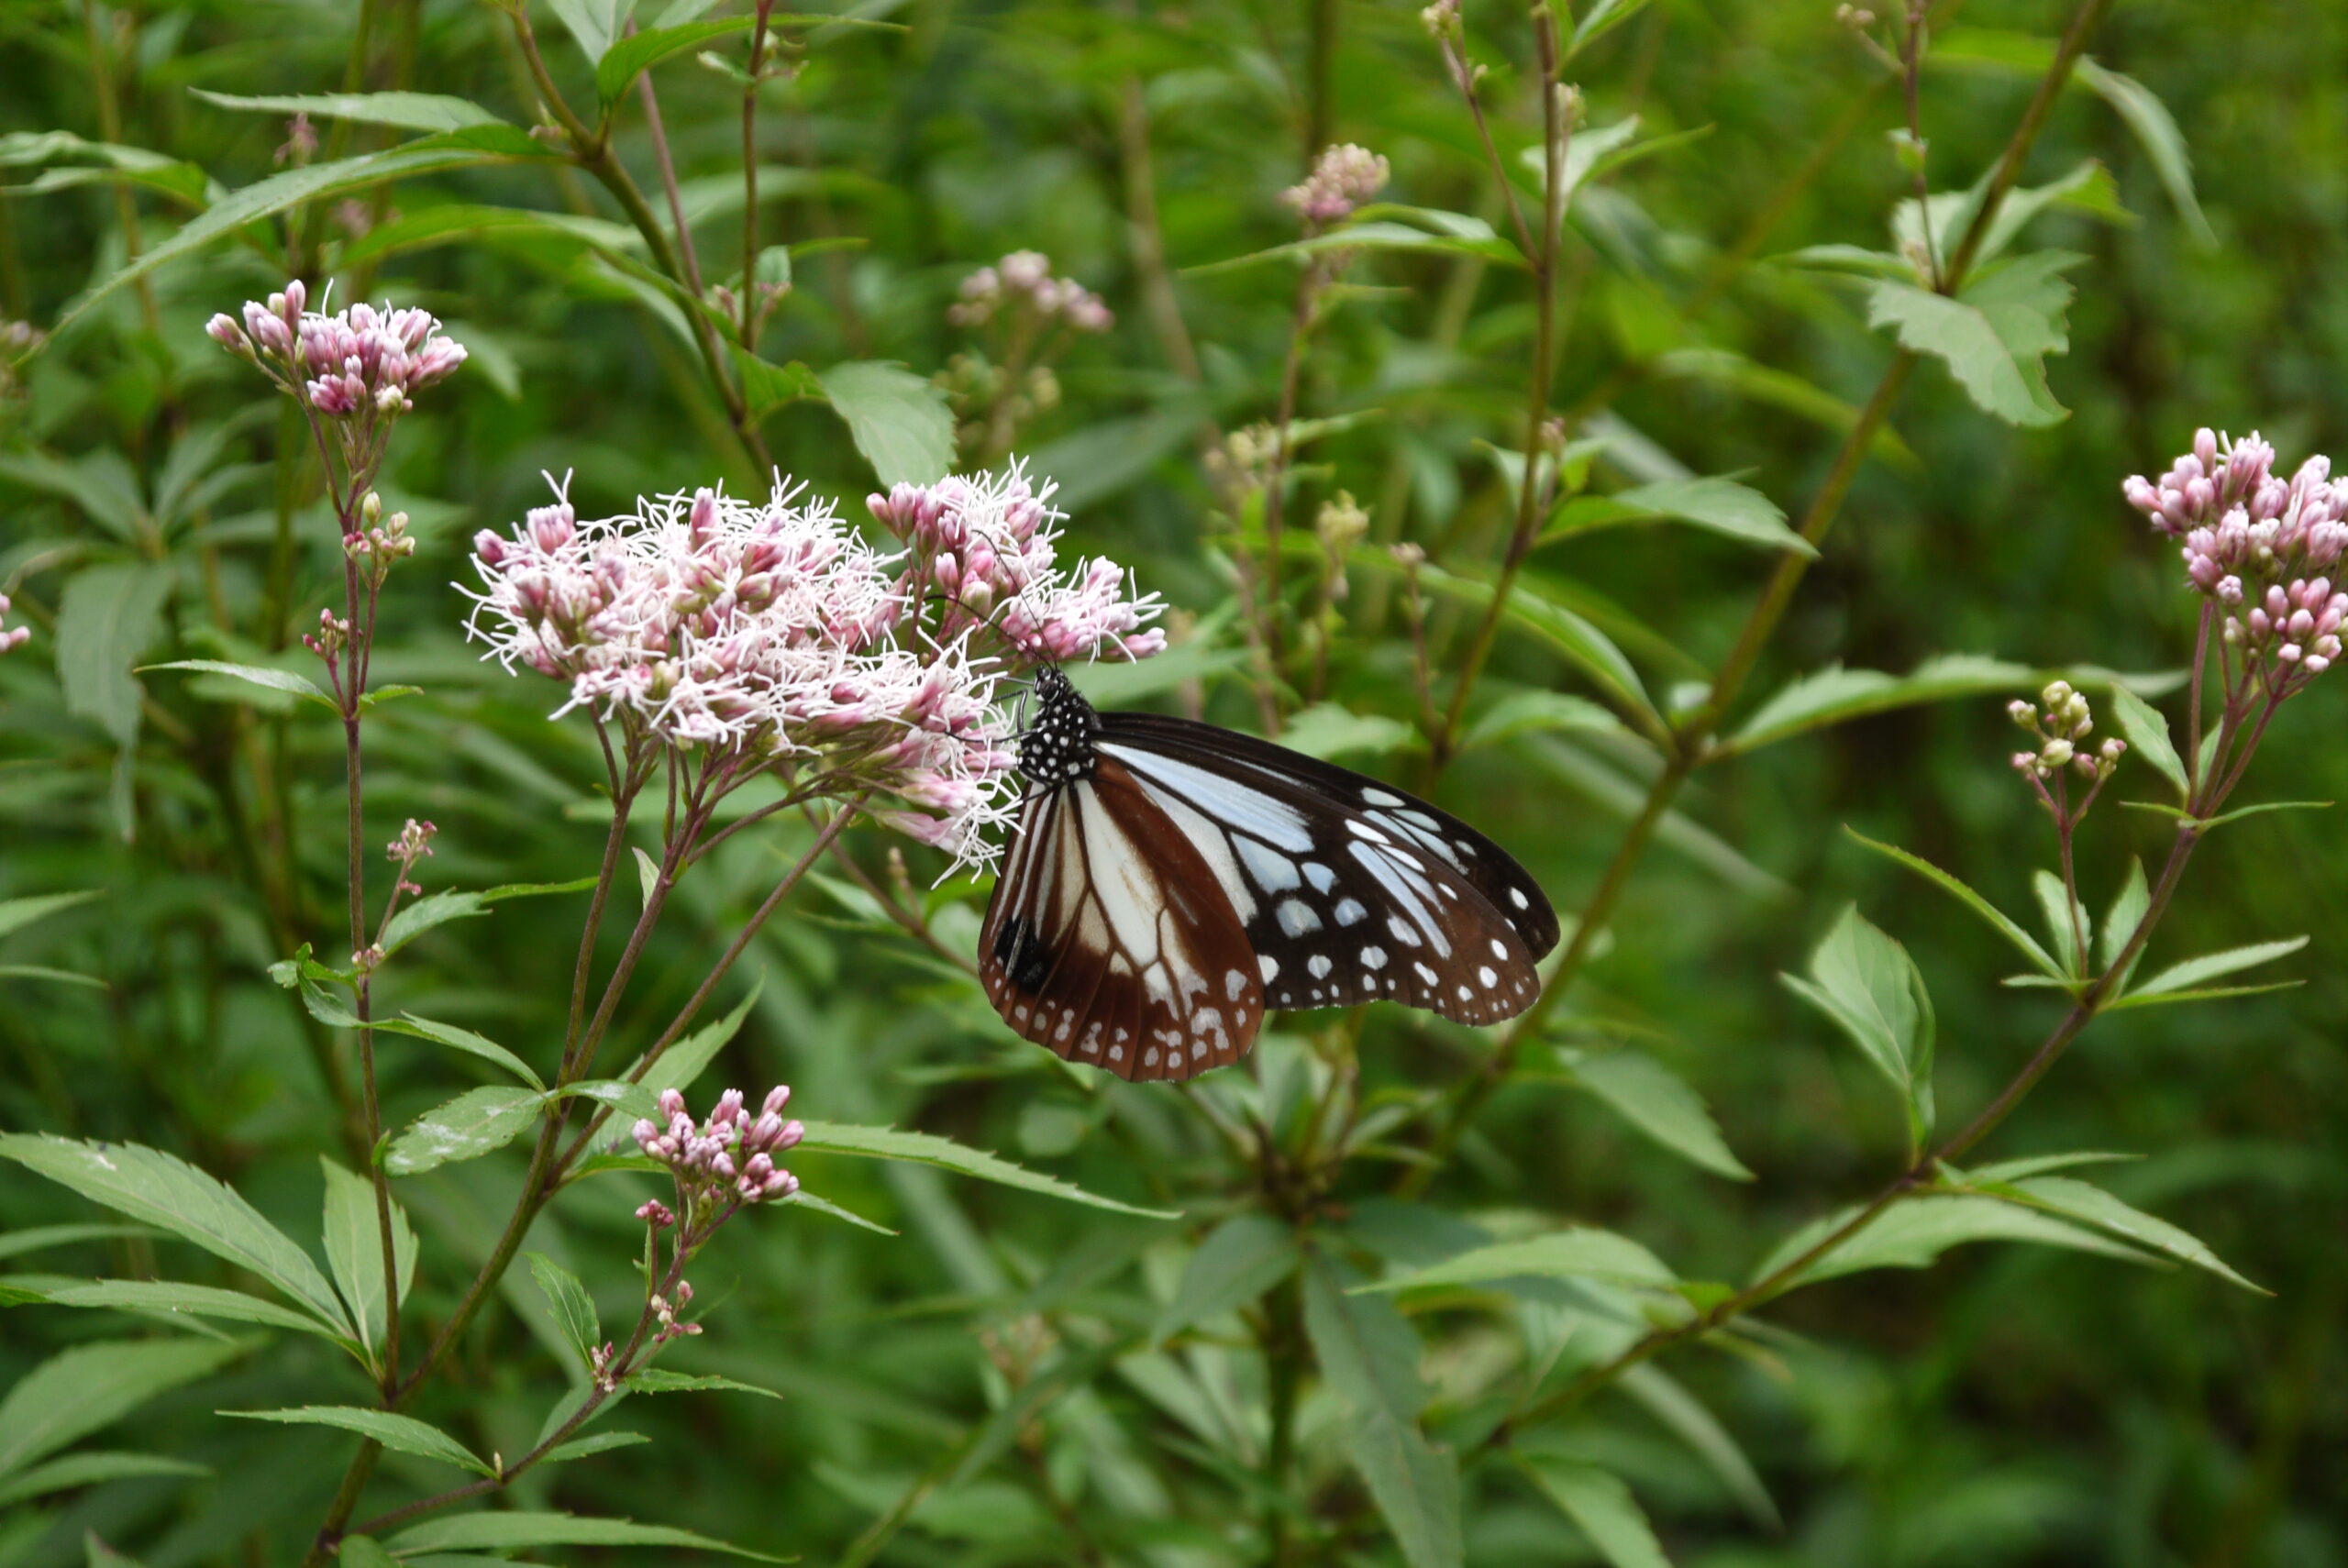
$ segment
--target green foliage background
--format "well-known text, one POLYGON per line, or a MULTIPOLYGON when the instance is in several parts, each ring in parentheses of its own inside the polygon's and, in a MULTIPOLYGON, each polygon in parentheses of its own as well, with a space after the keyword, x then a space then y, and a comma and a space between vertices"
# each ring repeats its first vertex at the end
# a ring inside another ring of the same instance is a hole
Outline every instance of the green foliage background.
MULTIPOLYGON (((551 687, 476 663, 460 638, 465 540, 545 493, 542 469, 591 515, 643 493, 759 480, 690 348, 618 273, 543 231, 460 233, 371 256, 351 229, 416 235, 439 203, 619 214, 551 160, 426 175, 319 204, 153 270, 61 329, 18 370, 0 441, 0 585, 37 629, 0 663, 0 899, 89 889, 97 896, 0 936, 0 963, 96 977, 100 988, 0 970, 0 1123, 172 1149, 233 1183, 282 1228, 314 1235, 321 1153, 348 1158, 304 1019, 265 970, 339 898, 339 736, 133 659, 242 658, 271 645, 267 565, 282 511, 300 545, 289 610, 302 623, 340 591, 332 525, 294 427, 201 332, 214 312, 281 285, 287 225, 341 298, 362 291, 427 306, 473 360, 402 425, 385 490, 426 546, 393 581, 381 678, 424 687, 371 728, 368 843, 418 815, 442 829, 426 885, 438 889, 572 878, 593 871, 598 772, 551 687), (57 629, 79 593, 153 619, 78 652, 57 629), (296 823, 286 863, 251 815, 251 769, 282 779, 296 823)), ((1739 1354, 1681 1351, 1668 1373, 1716 1414, 1767 1488, 1780 1528, 1675 1436, 1651 1401, 1604 1393, 1528 1440, 1629 1481, 1672 1562, 1923 1568, 1928 1564, 2348 1562, 2348 1124, 2336 830, 2325 815, 2277 813, 2221 834, 2198 861, 2149 962, 2308 932, 2303 988, 2097 1025, 1991 1150, 2138 1152, 2106 1185, 2204 1238, 2273 1299, 2110 1258, 1999 1244, 1801 1292, 1739 1354)), ((710 1330, 676 1364, 779 1391, 780 1403, 727 1393, 635 1399, 610 1424, 652 1443, 525 1477, 515 1503, 678 1525, 813 1562, 840 1557, 925 1475, 944 1486, 881 1549, 883 1562, 1258 1560, 1264 1373, 1238 1318, 1212 1319, 1195 1344, 1097 1370, 1007 1442, 983 1435, 1008 1395, 1103 1325, 1145 1330, 1203 1227, 1247 1205, 1251 1181, 1168 1093, 1064 1073, 1009 1037, 972 984, 814 888, 754 950, 766 987, 705 1086, 792 1084, 810 1118, 920 1128, 1136 1202, 1173 1201, 1184 1223, 1129 1219, 919 1167, 807 1154, 810 1188, 904 1232, 893 1242, 803 1211, 732 1225, 697 1274, 710 1330)), ((1231 591, 1195 430, 1270 417, 1296 271, 1286 262, 1192 272, 1294 237, 1277 195, 1328 140, 1358 141, 1392 160, 1392 199, 1506 226, 1414 6, 1202 0, 1181 7, 917 0, 868 10, 897 29, 803 29, 806 66, 760 121, 770 241, 818 243, 796 261, 765 356, 901 361, 924 376, 969 341, 944 318, 962 276, 1021 247, 1099 290, 1119 313, 1058 365, 1058 401, 1017 448, 1061 484, 1072 544, 1129 562, 1177 606, 1213 619, 1231 591), (1136 243, 1136 110, 1198 379, 1153 328, 1136 243)), ((2192 627, 2174 557, 2121 504, 2120 479, 2158 469, 2198 425, 2260 426, 2288 461, 2341 439, 2348 12, 2313 0, 2241 8, 2120 0, 2090 46, 2165 104, 2192 150, 2187 210, 2141 131, 2075 85, 2032 154, 2026 185, 2093 159, 2121 210, 2054 209, 2026 232, 2083 256, 2067 351, 2047 361, 2067 419, 2021 429, 1985 415, 1934 360, 1918 370, 1744 703, 1830 663, 1903 672, 1944 652, 2037 668, 2176 670, 2192 627)), ((1680 802, 1692 829, 1645 861, 1551 1033, 1592 1057, 1635 1047, 1701 1091, 1750 1183, 1678 1159, 1534 1052, 1417 1208, 1384 1198, 1401 1166, 1349 1165, 1335 1198, 1391 1262, 1456 1251, 1460 1220, 1508 1236, 1566 1219, 1636 1237, 1689 1279, 1742 1279, 1778 1236, 1865 1195, 1903 1157, 1899 1113, 1864 1063, 1778 982, 1851 901, 1916 955, 1939 1017, 1938 1087, 1953 1125, 2004 1082, 2057 1014, 2044 993, 2000 988, 2011 955, 1958 909, 1862 852, 1839 829, 1906 845, 2017 911, 2051 834, 2005 760, 2013 690, 1901 709, 1708 770, 1680 802)), ((1735 474, 1798 516, 1890 351, 1834 277, 1783 263, 1806 245, 1886 246, 1897 89, 1820 2, 1656 0, 1574 59, 1591 123, 1699 134, 1609 176, 1567 242, 1558 406, 1700 474, 1735 474)), ((180 167, 118 187, 18 136, 5 160, 0 314, 43 326, 227 191, 271 174, 283 116, 219 106, 196 91, 238 95, 411 86, 530 124, 533 94, 497 8, 455 1, 21 6, 0 11, 0 128, 151 149, 180 167)), ((1520 445, 1530 315, 1521 277, 1438 254, 1365 254, 1303 367, 1301 412, 1360 416, 1306 449, 1291 520, 1339 490, 1470 574, 1496 558, 1512 507, 1486 447, 1520 445)), ((0 1514, 0 1562, 71 1561, 87 1531, 167 1564, 293 1560, 349 1452, 338 1436, 206 1413, 364 1400, 321 1343, 248 1345, 128 1417, 109 1442, 209 1468, 122 1479, 0 1514)), ((1683 528, 1613 529, 1542 547, 1540 590, 1607 628, 1663 700, 1725 653, 1771 558, 1683 528)), ((1442 788, 1571 910, 1601 869, 1647 764, 1634 747, 1537 734, 1475 752, 1442 788)), ((543 1062, 558 1031, 580 900, 538 899, 433 933, 388 973, 383 1004, 465 1024, 543 1062)), ((1978 178, 2004 144, 2066 12, 2039 2, 1939 6, 1922 110, 1935 189, 1978 178)), ((482 1453, 526 1446, 565 1384, 536 1287, 516 1278, 419 1410, 482 1453)), ((1411 1297, 1438 1443, 1474 1445, 1523 1364, 1537 1317, 1479 1298, 1411 1297)), ((641 1038, 673 1010, 804 834, 743 845, 682 888, 620 1030, 641 1038)), ((739 267, 739 92, 687 50, 654 79, 714 279, 739 267)), ((399 1184, 424 1238, 415 1310, 430 1320, 469 1275, 508 1200, 519 1161, 490 1159, 399 1184)), ((1332 698, 1415 724, 1392 577, 1357 569, 1332 659, 1332 698)), ((1470 1471, 1466 1560, 1482 1565, 1589 1560, 1591 1546, 1518 1470, 1470 1471)), ((1308 1390, 1301 1498, 1324 1561, 1400 1561, 1343 1460, 1336 1402, 1308 1390)), ((1405 1102, 1468 1074, 1487 1046, 1417 1016, 1379 1012, 1361 1041, 1365 1090, 1405 1102)), ((2319 688, 2277 723, 2252 797, 2333 799, 2348 788, 2340 692, 2319 688)), ((626 1307, 638 1234, 616 1184, 566 1196, 532 1236, 626 1307)), ((807 401, 764 423, 787 471, 853 501, 874 477, 831 410, 807 401)), ((230 1281, 170 1241, 97 1237, 7 1258, 6 1268, 230 1281)), ((1529 136, 1530 29, 1518 7, 1470 3, 1472 51, 1492 68, 1502 145, 1529 136)), ((148 1326, 19 1305, 0 1317, 0 1383, 65 1348, 148 1326)), ((2084 842, 2083 880, 2099 909, 2167 831, 2155 818, 2100 811, 2084 842)), ((388 1042, 385 1118, 393 1126, 471 1083, 467 1061, 388 1042)), ((1589 691, 1568 663, 1503 634, 1490 693, 1589 691)), ((50 1186, 0 1176, 8 1232, 98 1217, 50 1186)), ((593 72, 562 19, 591 1, 531 8, 560 86, 593 103, 593 72)), ((393 1456, 377 1492, 390 1501, 451 1485, 453 1471, 393 1456)), ((322 161, 405 138, 321 120, 322 161)), ((615 148, 655 187, 640 109, 624 110, 615 148)), ((1601 491, 1656 477, 1620 442, 1595 471, 1601 491)), ((1208 712, 1239 726, 1253 706, 1224 660, 1208 712)), ((1420 739, 1346 758, 1408 779, 1420 739)), ((935 900, 966 943, 979 906, 967 885, 935 900)), ((891 841, 859 829, 853 849, 878 871, 891 841)), ((1275 1073, 1305 1055, 1300 1036, 1267 1043, 1275 1073)))

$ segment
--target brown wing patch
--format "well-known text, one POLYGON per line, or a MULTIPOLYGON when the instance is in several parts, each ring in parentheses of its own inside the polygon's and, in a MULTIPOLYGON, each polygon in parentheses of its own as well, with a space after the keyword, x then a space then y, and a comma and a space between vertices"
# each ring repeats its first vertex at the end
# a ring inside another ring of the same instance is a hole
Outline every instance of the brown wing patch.
POLYGON ((1018 842, 997 886, 981 933, 980 975, 991 1002, 1013 1030, 1067 1059, 1104 1068, 1128 1079, 1181 1079, 1237 1059, 1253 1043, 1265 1011, 1262 984, 1245 928, 1201 854, 1120 764, 1102 757, 1091 778, 1031 795, 1023 812, 1018 842))

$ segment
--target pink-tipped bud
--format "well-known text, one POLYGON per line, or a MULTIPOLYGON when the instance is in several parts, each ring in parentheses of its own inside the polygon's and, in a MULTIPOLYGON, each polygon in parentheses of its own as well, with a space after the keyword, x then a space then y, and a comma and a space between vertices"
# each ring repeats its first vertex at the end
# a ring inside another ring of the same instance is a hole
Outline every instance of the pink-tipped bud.
POLYGON ((672 1121, 677 1118, 686 1114, 686 1104, 682 1092, 672 1087, 660 1091, 657 1102, 663 1116, 672 1121))
POLYGON ((2217 438, 2214 431, 2208 427, 2200 427, 2195 432, 2192 447, 2194 455, 2205 472, 2215 473, 2217 461, 2217 438))
POLYGON ((798 1145, 803 1138, 804 1131, 803 1124, 795 1119, 786 1122, 772 1147, 777 1152, 787 1151, 798 1145))
POLYGON ((478 532, 473 540, 475 556, 484 564, 493 568, 502 564, 506 556, 506 542, 493 531, 484 529, 478 532))
POLYGON ((650 1120, 639 1119, 635 1122, 631 1131, 635 1142, 648 1153, 651 1153, 660 1134, 659 1128, 650 1120))
POLYGON ((792 1092, 788 1086, 777 1086, 769 1091, 762 1105, 762 1115, 777 1115, 787 1106, 792 1092))
POLYGON ((656 1199, 648 1201, 636 1209, 636 1216, 657 1231, 672 1226, 675 1222, 675 1215, 666 1205, 656 1199))
POLYGON ((740 1089, 729 1088, 723 1092, 710 1118, 712 1125, 717 1127, 728 1126, 743 1117, 743 1097, 740 1089))

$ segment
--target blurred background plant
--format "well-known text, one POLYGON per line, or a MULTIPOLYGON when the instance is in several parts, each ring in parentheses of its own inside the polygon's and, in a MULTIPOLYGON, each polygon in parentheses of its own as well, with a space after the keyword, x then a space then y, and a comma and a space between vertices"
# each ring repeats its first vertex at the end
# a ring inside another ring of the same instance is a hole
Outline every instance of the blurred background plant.
POLYGON ((2304 0, 2248 16, 2167 0, 1520 5, 867 5, 839 18, 693 0, 75 5, 0 13, 0 1123, 166 1151, 231 1185, 270 1234, 317 1235, 328 1265, 190 1247, 189 1167, 23 1138, 9 1149, 117 1210, 0 1172, 0 1562, 297 1561, 367 1441, 387 1442, 359 1519, 501 1476, 593 1397, 602 1322, 686 1328, 645 1240, 675 1194, 624 1138, 496 1256, 541 1105, 505 1075, 557 1070, 588 873, 609 836, 628 906, 594 954, 637 974, 609 1031, 641 1052, 751 933, 675 1088, 787 1080, 814 1110, 791 1173, 893 1240, 809 1209, 735 1225, 694 1264, 692 1335, 554 1462, 340 1557, 672 1552, 692 1536, 811 1561, 1758 1564, 2312 1564, 2348 1562, 2342 980, 2325 959, 2342 860, 2320 812, 2220 812, 2339 795, 2334 491, 2273 457, 2339 447, 2347 142, 2330 81, 2348 17, 2304 0), (1179 1091, 1103 1083, 1009 1037, 967 973, 983 887, 932 882, 949 852, 777 811, 725 838, 670 887, 658 810, 619 825, 596 731, 464 644, 476 531, 506 537, 559 474, 589 516, 711 484, 760 497, 776 467, 900 535, 928 480, 1016 455, 1059 485, 1069 553, 1109 554, 1180 609, 1162 657, 1084 677, 1101 701, 1199 712, 1431 791, 1525 859, 1570 922, 1541 1011, 1485 1036, 1389 1010, 1290 1018, 1240 1071, 1179 1091), (421 689, 367 710, 363 841, 444 900, 371 980, 373 1015, 437 1021, 372 1047, 391 1147, 467 1105, 531 1103, 467 1160, 375 1163, 350 993, 314 958, 347 948, 346 735, 310 703, 301 634, 345 598, 348 526, 370 486, 405 557, 368 618, 373 689, 421 689), (418 399, 366 484, 329 483, 294 398, 268 398, 205 323, 298 277, 325 312, 385 298, 440 316, 465 365, 418 399), (368 1334, 411 1267, 410 1335, 463 1329, 401 1428, 365 1408, 422 1355, 368 1334), (2003 930, 1867 845, 1896 845, 2021 918, 2003 930), (211 1417, 314 1407, 348 1432, 211 1417), (2160 867, 2206 836, 2172 906, 2160 867))

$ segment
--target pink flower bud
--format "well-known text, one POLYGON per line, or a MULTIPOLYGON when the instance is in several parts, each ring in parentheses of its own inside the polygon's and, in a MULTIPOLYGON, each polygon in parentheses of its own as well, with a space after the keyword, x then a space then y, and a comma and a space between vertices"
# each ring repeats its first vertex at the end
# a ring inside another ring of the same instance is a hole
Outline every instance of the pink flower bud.
POLYGON ((2217 439, 2214 431, 2208 427, 2199 427, 2195 433, 2192 445, 2193 454, 2204 471, 2213 474, 2216 470, 2217 450, 2217 439))
POLYGON ((681 1091, 673 1087, 660 1090, 657 1102, 663 1116, 673 1121, 686 1113, 686 1103, 681 1091))
POLYGON ((740 1089, 729 1088, 724 1091, 709 1120, 714 1126, 722 1127, 730 1125, 741 1118, 743 1111, 743 1097, 740 1089))
POLYGON ((789 1087, 779 1085, 770 1089, 765 1098, 761 1110, 763 1114, 769 1115, 779 1114, 788 1104, 792 1092, 789 1087))

